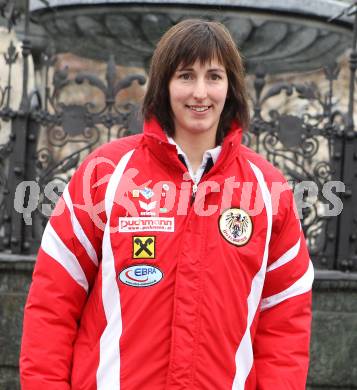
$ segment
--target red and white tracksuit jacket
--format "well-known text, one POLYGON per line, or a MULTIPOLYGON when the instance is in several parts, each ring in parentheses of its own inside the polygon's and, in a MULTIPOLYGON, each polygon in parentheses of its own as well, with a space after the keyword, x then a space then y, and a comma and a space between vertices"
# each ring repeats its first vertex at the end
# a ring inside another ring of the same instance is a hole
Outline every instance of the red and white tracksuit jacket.
POLYGON ((295 215, 292 191, 284 189, 278 202, 274 187, 287 184, 281 174, 261 157, 241 144, 241 131, 233 125, 225 139, 217 163, 203 176, 197 190, 187 175, 187 170, 156 121, 145 123, 143 134, 117 140, 101 147, 91 154, 75 173, 57 205, 44 233, 25 310, 20 366, 22 390, 172 390, 177 389, 224 390, 229 389, 304 390, 308 366, 313 271, 299 221, 295 215))

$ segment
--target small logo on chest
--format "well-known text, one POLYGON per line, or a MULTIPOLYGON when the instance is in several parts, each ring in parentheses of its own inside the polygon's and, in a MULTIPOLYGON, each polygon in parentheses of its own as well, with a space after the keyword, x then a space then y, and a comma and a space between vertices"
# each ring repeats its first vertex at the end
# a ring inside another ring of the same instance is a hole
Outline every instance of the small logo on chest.
POLYGON ((155 257, 155 244, 156 237, 154 236, 133 236, 133 258, 136 259, 154 259, 155 257))
POLYGON ((152 266, 145 264, 140 264, 128 267, 122 270, 119 275, 119 280, 126 285, 133 287, 148 287, 156 284, 160 282, 163 278, 163 274, 161 270, 157 267, 152 266))
POLYGON ((224 238, 226 240, 232 244, 238 246, 242 246, 248 243, 251 237, 253 229, 253 225, 250 217, 247 212, 242 209, 236 208, 231 208, 224 211, 221 215, 219 219, 219 229, 221 234, 224 238))

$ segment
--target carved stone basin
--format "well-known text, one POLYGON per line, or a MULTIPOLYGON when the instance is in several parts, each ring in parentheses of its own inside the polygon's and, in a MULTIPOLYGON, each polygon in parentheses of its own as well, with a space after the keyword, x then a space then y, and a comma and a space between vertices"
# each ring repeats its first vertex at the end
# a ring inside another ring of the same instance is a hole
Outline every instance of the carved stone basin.
POLYGON ((49 8, 38 0, 34 0, 31 5, 33 16, 42 27, 55 47, 56 52, 69 52, 83 57, 107 61, 110 53, 114 54, 117 64, 147 68, 156 43, 164 31, 183 18, 196 17, 220 20, 228 27, 245 57, 248 72, 253 73, 260 63, 270 73, 312 70, 334 61, 351 45, 351 18, 343 16, 337 22, 327 23, 328 19, 339 14, 347 4, 331 0, 280 0, 240 1, 236 0, 176 1, 159 2, 146 0, 138 2, 128 1, 82 0, 48 0, 49 8))

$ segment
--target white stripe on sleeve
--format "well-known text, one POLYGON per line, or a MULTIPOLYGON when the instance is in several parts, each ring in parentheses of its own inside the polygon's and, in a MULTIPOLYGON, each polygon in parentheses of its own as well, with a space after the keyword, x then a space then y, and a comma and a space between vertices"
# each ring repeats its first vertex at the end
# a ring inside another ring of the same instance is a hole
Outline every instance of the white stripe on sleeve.
POLYGON ((85 249, 89 257, 96 266, 98 266, 98 261, 97 254, 89 239, 85 233, 74 212, 73 204, 69 193, 68 184, 64 190, 63 194, 63 198, 66 204, 66 205, 70 212, 72 225, 74 233, 77 238, 82 245, 85 249))
POLYGON ((274 306, 280 303, 289 298, 306 293, 311 289, 314 278, 314 274, 313 265, 310 259, 308 268, 305 274, 299 279, 295 283, 285 290, 281 292, 266 298, 262 299, 261 306, 261 311, 265 310, 274 306))
POLYGON ((48 222, 43 235, 41 243, 41 246, 45 253, 48 255, 64 267, 70 276, 88 293, 88 282, 84 272, 81 266, 76 257, 67 247, 63 242, 54 229, 50 223, 48 222))
POLYGON ((267 268, 267 272, 269 272, 277 268, 278 268, 292 260, 296 257, 299 252, 300 249, 301 237, 300 237, 295 245, 292 247, 286 252, 277 260, 271 264, 267 268))

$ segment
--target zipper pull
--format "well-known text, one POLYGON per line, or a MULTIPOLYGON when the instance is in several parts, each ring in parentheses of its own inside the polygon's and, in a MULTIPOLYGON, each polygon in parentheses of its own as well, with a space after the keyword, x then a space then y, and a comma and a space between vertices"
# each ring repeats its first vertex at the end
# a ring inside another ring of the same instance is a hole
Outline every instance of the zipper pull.
POLYGON ((194 202, 196 194, 198 187, 198 186, 195 182, 192 187, 192 192, 191 201, 191 205, 194 202))

